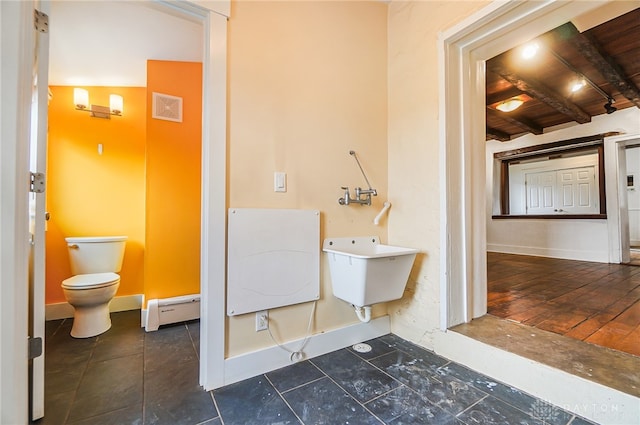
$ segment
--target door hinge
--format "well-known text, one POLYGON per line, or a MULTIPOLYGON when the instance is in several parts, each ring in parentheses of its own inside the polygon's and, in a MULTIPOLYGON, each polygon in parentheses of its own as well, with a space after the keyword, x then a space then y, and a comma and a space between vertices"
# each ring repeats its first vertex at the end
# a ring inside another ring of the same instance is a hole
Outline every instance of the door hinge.
POLYGON ((39 193, 43 193, 45 190, 45 173, 36 173, 30 172, 30 192, 39 193))
POLYGON ((43 342, 41 337, 29 337, 28 342, 28 354, 29 360, 31 360, 41 356, 43 351, 42 342, 43 342))
POLYGON ((37 31, 43 33, 49 33, 49 20, 48 15, 35 9, 34 10, 34 26, 37 31))

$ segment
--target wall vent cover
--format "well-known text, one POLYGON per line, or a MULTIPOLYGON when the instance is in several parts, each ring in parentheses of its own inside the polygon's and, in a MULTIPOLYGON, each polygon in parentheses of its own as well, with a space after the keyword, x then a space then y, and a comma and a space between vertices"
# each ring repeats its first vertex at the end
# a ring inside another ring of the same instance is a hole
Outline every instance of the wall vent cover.
POLYGON ((183 100, 182 98, 165 94, 153 92, 152 101, 152 118, 177 122, 182 122, 182 108, 183 100))

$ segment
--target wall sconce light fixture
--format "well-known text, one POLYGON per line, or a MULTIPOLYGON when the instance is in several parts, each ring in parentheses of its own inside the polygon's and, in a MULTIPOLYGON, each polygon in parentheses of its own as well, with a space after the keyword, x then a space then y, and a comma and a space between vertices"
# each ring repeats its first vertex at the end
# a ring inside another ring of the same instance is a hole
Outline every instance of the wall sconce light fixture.
POLYGON ((87 90, 79 88, 74 88, 74 99, 75 109, 78 110, 90 112, 92 117, 110 119, 110 115, 122 116, 123 106, 123 100, 122 96, 113 94, 110 95, 110 102, 109 106, 91 105, 89 103, 89 95, 87 90))

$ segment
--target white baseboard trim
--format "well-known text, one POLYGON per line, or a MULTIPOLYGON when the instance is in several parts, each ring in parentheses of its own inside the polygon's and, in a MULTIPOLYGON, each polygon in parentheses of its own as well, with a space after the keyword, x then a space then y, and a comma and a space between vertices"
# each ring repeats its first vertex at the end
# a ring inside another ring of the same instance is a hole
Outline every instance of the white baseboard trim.
MULTIPOLYGON (((139 309, 141 308, 144 296, 143 294, 135 294, 137 295, 132 295, 116 297, 111 301, 109 310, 112 312, 126 311, 139 309)), ((64 302, 45 305, 45 320, 54 320, 68 318, 72 318, 74 314, 74 309, 68 302, 64 302)))
POLYGON ((145 327, 146 324, 148 319, 148 310, 146 309, 141 309, 141 327, 145 327))
MULTIPOLYGON (((368 323, 358 323, 341 328, 314 335, 308 341, 303 351, 306 359, 312 358, 390 333, 390 320, 388 315, 372 320, 368 323)), ((292 364, 289 353, 277 346, 267 348, 225 359, 224 386, 278 369, 292 364)), ((284 346, 297 349, 305 338, 287 342, 284 346)))
POLYGON ((640 399, 633 396, 566 372, 497 348, 452 331, 437 333, 434 342, 434 350, 437 354, 456 362, 571 412, 600 424, 628 424, 637 423, 640 413, 640 399))
POLYGON ((600 250, 573 250, 559 249, 544 247, 534 247, 494 244, 487 244, 487 251, 494 252, 511 254, 528 255, 563 259, 585 261, 607 263, 609 262, 609 255, 608 251, 600 250))

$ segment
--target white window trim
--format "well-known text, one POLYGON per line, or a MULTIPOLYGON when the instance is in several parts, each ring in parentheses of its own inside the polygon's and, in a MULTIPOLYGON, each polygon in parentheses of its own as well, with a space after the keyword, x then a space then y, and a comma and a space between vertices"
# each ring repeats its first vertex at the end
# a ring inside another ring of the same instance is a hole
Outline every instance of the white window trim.
MULTIPOLYGON (((593 167, 596 180, 591 192, 591 197, 597 201, 593 211, 585 212, 577 212, 572 214, 600 214, 599 185, 599 166, 598 153, 591 152, 586 154, 567 158, 547 159, 540 159, 539 161, 516 164, 510 164, 509 169, 509 201, 510 205, 509 212, 512 215, 538 215, 543 213, 531 213, 527 207, 526 202, 527 196, 525 192, 525 181, 526 175, 530 173, 557 172, 578 168, 593 167), (519 197, 517 191, 521 192, 519 197)), ((557 186, 561 183, 556 181, 556 194, 560 190, 557 186)))

